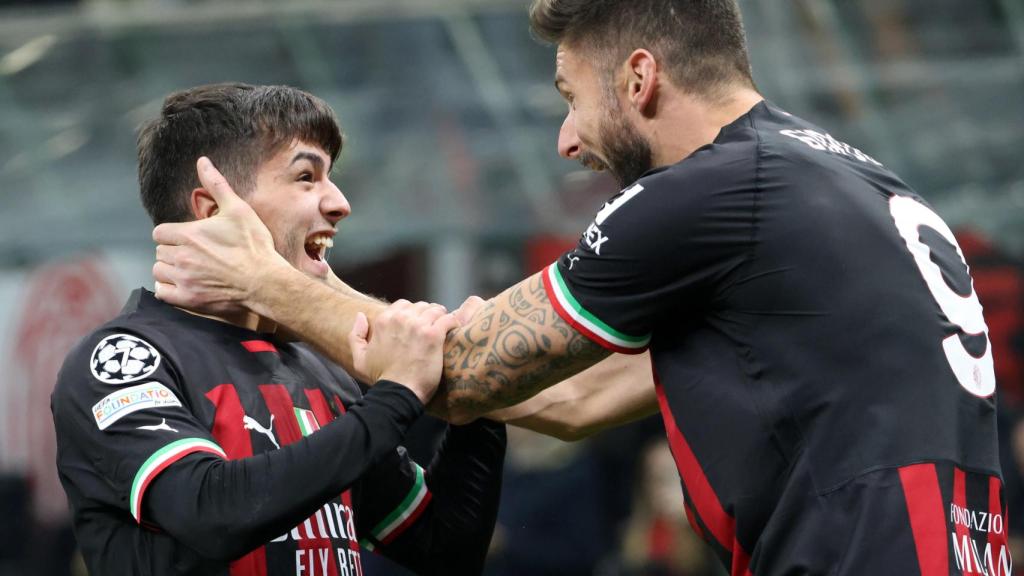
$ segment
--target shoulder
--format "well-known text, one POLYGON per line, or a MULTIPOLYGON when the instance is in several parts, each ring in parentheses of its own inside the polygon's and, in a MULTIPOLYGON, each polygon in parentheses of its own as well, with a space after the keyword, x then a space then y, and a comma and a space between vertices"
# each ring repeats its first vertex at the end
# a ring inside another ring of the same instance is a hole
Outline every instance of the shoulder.
POLYGON ((637 206, 647 205, 658 214, 673 208, 686 209, 706 202, 751 192, 756 189, 761 137, 753 121, 747 115, 724 128, 713 142, 701 147, 677 163, 648 172, 633 185, 644 189, 637 206))
POLYGON ((77 392, 84 392, 92 387, 79 385, 84 380, 103 385, 119 386, 142 381, 155 373, 166 360, 165 355, 143 331, 134 330, 116 323, 110 323, 95 331, 81 340, 67 356, 59 373, 54 391, 54 400, 77 392))
POLYGON ((66 357, 59 372, 54 392, 55 401, 67 395, 89 390, 92 386, 82 386, 83 380, 91 384, 117 386, 141 382, 162 368, 166 369, 173 351, 170 344, 174 331, 153 317, 151 313, 134 305, 135 294, 121 313, 77 342, 66 357))

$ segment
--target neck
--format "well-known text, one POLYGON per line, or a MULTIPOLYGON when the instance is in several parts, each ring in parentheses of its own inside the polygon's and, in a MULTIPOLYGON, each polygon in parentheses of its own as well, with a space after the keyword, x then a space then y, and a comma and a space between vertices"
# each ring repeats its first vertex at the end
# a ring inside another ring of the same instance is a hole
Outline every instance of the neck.
POLYGON ((179 309, 190 314, 226 323, 230 324, 256 332, 272 334, 276 331, 277 327, 276 323, 266 318, 249 311, 242 311, 220 315, 203 314, 195 311, 179 307, 179 309))
POLYGON ((727 126, 746 113, 754 106, 763 100, 762 96, 753 89, 745 87, 736 89, 723 99, 713 102, 688 94, 677 92, 675 97, 664 103, 664 117, 660 111, 656 122, 652 117, 649 122, 654 166, 664 166, 674 164, 687 157, 701 147, 713 142, 723 127, 727 126))

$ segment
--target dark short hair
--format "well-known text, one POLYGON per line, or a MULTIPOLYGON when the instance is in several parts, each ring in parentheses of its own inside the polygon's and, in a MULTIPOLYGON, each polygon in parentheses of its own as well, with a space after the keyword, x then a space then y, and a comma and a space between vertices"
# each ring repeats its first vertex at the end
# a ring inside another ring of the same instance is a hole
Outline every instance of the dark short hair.
POLYGON ((329 155, 333 164, 342 150, 343 138, 336 118, 330 107, 320 99, 302 90, 285 86, 255 86, 239 83, 223 83, 195 87, 170 94, 164 101, 160 116, 141 125, 137 141, 140 193, 144 207, 155 224, 192 220, 189 192, 200 186, 195 165, 200 156, 208 156, 240 195, 246 195, 254 189, 257 170, 262 163, 296 140, 318 145, 329 155))
POLYGON ((643 48, 651 51, 667 70, 670 79, 683 90, 703 96, 715 96, 722 87, 739 83, 754 88, 740 12, 735 0, 534 0, 530 10, 530 24, 534 35, 543 41, 593 51, 607 73, 636 49, 643 48))

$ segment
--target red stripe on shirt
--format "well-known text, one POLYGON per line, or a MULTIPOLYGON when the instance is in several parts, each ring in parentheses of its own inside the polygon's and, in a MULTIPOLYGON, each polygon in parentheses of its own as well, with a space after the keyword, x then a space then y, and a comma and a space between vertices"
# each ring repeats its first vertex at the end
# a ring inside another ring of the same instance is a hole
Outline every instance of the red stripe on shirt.
MULTIPOLYGON (((330 409, 329 404, 322 390, 318 389, 305 389, 304 391, 315 417, 322 427, 334 419, 334 415, 330 409)), ((344 505, 350 510, 352 510, 351 490, 345 490, 341 495, 341 499, 344 505)), ((353 550, 359 550, 358 537, 348 539, 349 548, 353 550)), ((342 414, 344 414, 344 408, 339 398, 335 396, 335 400, 342 414)))
POLYGON ((338 395, 334 395, 333 399, 339 414, 345 414, 347 411, 341 399, 338 395))
POLYGON ((279 384, 266 384, 257 386, 270 412, 274 417, 274 431, 282 447, 298 441, 302 438, 294 410, 294 405, 286 386, 279 384))
POLYGON ((696 511, 710 533, 722 548, 731 552, 733 557, 731 572, 732 576, 741 576, 747 572, 750 557, 735 538, 735 519, 726 512, 697 459, 678 427, 670 408, 659 377, 651 364, 656 390, 669 444, 680 475, 696 511))
POLYGON ((279 352, 271 342, 260 340, 251 340, 249 341, 242 341, 241 344, 250 352, 256 353, 261 352, 279 352))
MULTIPOLYGON (((333 397, 334 402, 339 414, 344 415, 347 411, 340 397, 336 393, 333 397)), ((352 505, 351 490, 346 490, 342 495, 342 500, 345 505, 348 506, 350 511, 353 510, 352 505)), ((349 542, 350 547, 354 550, 359 550, 358 537, 354 535, 349 542)), ((355 558, 357 565, 361 562, 360 558, 357 554, 355 558)), ((361 575, 361 564, 358 567, 361 575)))
POLYGON ((385 538, 381 542, 382 545, 387 545, 392 542, 414 523, 425 510, 432 499, 432 493, 428 490, 414 512, 385 538))
POLYGON ((635 348, 627 348, 619 346, 603 338, 573 318, 565 308, 561 304, 557 297, 546 272, 541 273, 544 288, 550 302, 558 315, 565 321, 590 340, 606 349, 619 353, 628 354, 640 354, 646 351, 647 347, 635 348))
POLYGON ((334 420, 334 415, 331 411, 328 403, 323 393, 320 389, 305 389, 304 392, 316 420, 321 427, 334 420))
POLYGON ((141 525, 142 511, 141 509, 144 496, 148 487, 154 479, 168 467, 188 455, 196 453, 205 452, 221 457, 221 453, 213 448, 205 446, 196 446, 181 452, 166 460, 147 475, 143 481, 139 489, 139 495, 136 501, 138 509, 133 512, 141 525))
POLYGON ((1002 504, 1002 484, 998 477, 990 476, 988 481, 989 487, 989 530, 988 541, 991 547, 994 570, 992 576, 1009 576, 1009 571, 1002 571, 1003 567, 1009 568, 1012 562, 1009 558, 1010 551, 1007 544, 1007 538, 1008 524, 1002 504), (993 518, 1001 518, 998 522, 1000 528, 999 532, 994 531, 993 518), (1007 564, 1000 563, 1003 552, 1007 558, 1007 564))
POLYGON ((919 565, 921 576, 949 576, 949 549, 947 527, 944 515, 944 507, 935 465, 930 463, 923 463, 899 468, 899 474, 905 498, 919 565))
MULTIPOLYGON (((274 415, 275 431, 283 448, 300 440, 302 436, 294 411, 294 403, 286 387, 279 384, 265 384, 258 387, 269 410, 274 415)), ((303 551, 311 550, 315 566, 319 566, 319 549, 325 549, 333 551, 328 556, 327 572, 324 576, 338 576, 339 572, 332 542, 329 538, 320 538, 312 527, 316 520, 315 514, 303 522, 300 528, 300 534, 305 531, 307 538, 298 540, 297 547, 303 551)), ((311 576, 318 574, 317 568, 313 568, 311 576)), ((319 424, 320 419, 314 407, 314 412, 319 424)))
MULTIPOLYGON (((963 573, 966 575, 971 574, 978 574, 979 572, 974 569, 977 563, 974 554, 973 542, 971 539, 969 528, 960 522, 955 522, 955 528, 956 540, 953 546, 960 547, 961 552, 964 543, 968 543, 968 547, 966 556, 963 560, 965 569, 963 573)), ((966 483, 966 479, 964 471, 958 468, 954 467, 954 498, 953 503, 961 510, 967 510, 966 483)))
MULTIPOLYGON (((235 387, 231 384, 222 384, 208 391, 205 396, 215 405, 214 425, 211 432, 217 442, 221 446, 228 458, 233 460, 253 456, 250 432, 243 428, 243 418, 245 414, 235 387)), ((265 546, 261 546, 230 564, 230 576, 266 576, 268 571, 265 546)))

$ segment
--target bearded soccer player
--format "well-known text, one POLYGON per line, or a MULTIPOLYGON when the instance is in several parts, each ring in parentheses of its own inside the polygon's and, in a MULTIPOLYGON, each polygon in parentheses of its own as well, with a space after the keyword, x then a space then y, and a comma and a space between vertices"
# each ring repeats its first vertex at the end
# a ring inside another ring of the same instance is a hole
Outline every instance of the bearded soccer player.
MULTIPOLYGON (((965 261, 950 230, 925 201, 879 160, 763 99, 753 83, 738 7, 733 0, 535 0, 530 12, 534 34, 557 45, 555 85, 569 107, 557 141, 560 155, 615 174, 624 189, 602 206, 576 247, 550 266, 492 299, 445 343, 444 384, 433 405, 460 420, 522 400, 611 354, 651 350, 646 375, 633 363, 634 378, 583 387, 605 400, 580 405, 597 408, 596 421, 615 422, 622 406, 660 409, 685 494, 687 516, 734 576, 798 574, 1005 575, 1011 571, 995 425, 995 382, 987 330, 965 261)), ((158 297, 205 308, 240 304, 283 323, 343 362, 350 362, 341 340, 360 310, 373 317, 378 305, 313 284, 287 267, 268 248, 268 236, 244 205, 232 201, 230 210, 206 222, 156 228, 158 297)), ((232 194, 208 162, 201 162, 200 175, 228 204, 232 194)))
MULTIPOLYGON (((487 421, 450 428, 438 454, 425 472, 397 444, 438 385, 444 334, 458 323, 439 306, 398 301, 387 310, 367 343, 365 318, 350 340, 358 370, 377 384, 363 397, 353 377, 305 346, 276 337, 271 323, 248 312, 202 316, 156 300, 151 292, 136 289, 121 315, 83 340, 66 359, 51 401, 58 441, 58 469, 73 510, 75 533, 90 572, 98 575, 185 574, 233 575, 362 576, 360 551, 373 549, 422 574, 480 574, 495 521, 505 443, 504 426, 487 421)), ((270 231, 280 256, 296 271, 320 284, 331 275, 324 258, 339 221, 351 212, 346 199, 328 177, 343 141, 332 111, 319 99, 293 88, 224 84, 193 88, 167 97, 160 117, 144 126, 139 137, 139 173, 143 203, 155 223, 203 219, 219 211, 216 202, 187 169, 203 153, 217 160, 270 231)))

